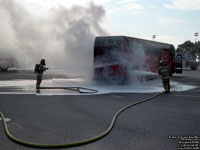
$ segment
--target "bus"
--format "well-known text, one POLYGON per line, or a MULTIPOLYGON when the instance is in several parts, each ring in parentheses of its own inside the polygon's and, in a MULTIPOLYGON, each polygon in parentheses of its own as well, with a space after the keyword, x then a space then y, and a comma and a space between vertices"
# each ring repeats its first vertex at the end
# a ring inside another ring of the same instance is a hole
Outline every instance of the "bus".
MULTIPOLYGON (((103 36, 95 38, 94 49, 94 70, 93 79, 96 80, 115 81, 113 82, 123 83, 129 81, 130 77, 129 75, 130 71, 135 70, 139 70, 148 72, 157 73, 158 72, 159 64, 160 60, 163 60, 168 66, 171 77, 175 72, 182 73, 182 68, 179 61, 176 62, 175 53, 175 47, 171 44, 164 43, 137 38, 124 36, 103 36), (175 67, 178 66, 178 68, 175 67)), ((147 79, 153 77, 150 75, 146 76, 147 79)))

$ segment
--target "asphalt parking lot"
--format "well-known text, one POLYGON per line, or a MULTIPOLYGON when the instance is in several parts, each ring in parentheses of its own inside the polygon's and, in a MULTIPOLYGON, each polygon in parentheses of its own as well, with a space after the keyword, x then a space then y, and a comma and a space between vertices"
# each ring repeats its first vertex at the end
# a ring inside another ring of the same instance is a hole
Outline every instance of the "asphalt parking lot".
MULTIPOLYGON (((68 143, 85 139, 95 136, 106 130, 116 112, 123 107, 131 103, 150 97, 157 93, 109 93, 111 94, 93 95, 62 95, 46 96, 31 94, 0 94, 0 111, 2 111, 7 119, 11 119, 7 122, 10 132, 19 139, 36 143, 49 144, 57 144, 68 143)), ((151 101, 146 102, 133 107, 120 114, 116 122, 112 131, 102 139, 92 143, 76 147, 66 148, 61 149, 84 150, 144 150, 174 150, 187 148, 200 149, 199 145, 187 145, 183 146, 180 142, 193 141, 199 144, 200 130, 200 87, 191 90, 180 92, 174 92, 157 97, 151 101)), ((9 140, 4 131, 2 122, 0 122, 0 150, 35 150, 41 148, 32 148, 17 144, 9 140)), ((200 86, 200 71, 195 71, 185 70, 183 75, 176 75, 171 79, 184 84, 200 86)), ((34 79, 33 75, 29 73, 17 72, 0 74, 0 80, 25 79, 34 79)), ((16 91, 17 87, 10 88, 1 88, 1 91, 16 91)), ((46 78, 50 78, 54 75, 50 75, 46 78)))

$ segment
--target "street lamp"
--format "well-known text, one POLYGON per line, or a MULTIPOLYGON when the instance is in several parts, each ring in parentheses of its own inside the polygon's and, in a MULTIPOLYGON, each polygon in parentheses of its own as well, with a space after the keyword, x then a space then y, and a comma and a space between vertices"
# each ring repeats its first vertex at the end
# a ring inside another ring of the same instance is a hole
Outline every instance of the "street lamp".
POLYGON ((195 59, 199 58, 198 57, 197 43, 197 38, 199 34, 197 31, 194 35, 195 37, 194 49, 195 55, 196 56, 195 59))
POLYGON ((153 42, 156 37, 156 35, 153 35, 152 39, 153 37, 153 42))
POLYGON ((195 44, 197 42, 197 38, 199 34, 199 33, 196 32, 194 35, 195 37, 195 44))

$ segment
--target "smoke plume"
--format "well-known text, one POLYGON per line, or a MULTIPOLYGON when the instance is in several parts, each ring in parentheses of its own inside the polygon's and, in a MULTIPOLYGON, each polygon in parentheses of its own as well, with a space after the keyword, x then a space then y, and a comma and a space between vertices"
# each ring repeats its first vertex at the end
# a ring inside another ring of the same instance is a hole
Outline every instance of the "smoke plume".
POLYGON ((92 66, 93 62, 93 52, 94 40, 95 36, 106 35, 106 32, 101 28, 100 24, 102 20, 105 15, 105 11, 103 7, 95 4, 92 2, 86 7, 76 5, 66 9, 63 5, 55 8, 51 8, 48 13, 48 16, 38 16, 31 13, 21 4, 15 0, 0 0, 0 16, 1 20, 0 27, 0 35, 1 33, 0 42, 0 50, 7 48, 11 49, 15 49, 16 55, 18 62, 22 64, 27 67, 27 65, 32 66, 36 63, 42 58, 46 59, 48 65, 52 67, 63 67, 78 68, 86 66, 92 66))

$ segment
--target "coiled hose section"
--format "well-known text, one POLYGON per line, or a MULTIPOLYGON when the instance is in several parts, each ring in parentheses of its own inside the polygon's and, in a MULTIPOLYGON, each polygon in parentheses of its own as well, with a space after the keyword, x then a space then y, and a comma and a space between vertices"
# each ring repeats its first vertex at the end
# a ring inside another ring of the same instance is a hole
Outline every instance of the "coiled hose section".
POLYGON ((68 147, 79 146, 81 145, 90 143, 98 140, 106 136, 112 129, 114 125, 116 120, 120 113, 121 113, 127 109, 134 106, 151 100, 164 93, 160 93, 158 94, 151 96, 153 97, 147 98, 146 99, 136 102, 132 103, 122 108, 117 112, 116 113, 112 119, 112 120, 108 128, 102 133, 94 137, 87 139, 71 143, 59 144, 50 144, 52 145, 46 144, 40 144, 29 142, 24 141, 19 139, 15 137, 9 132, 7 124, 4 116, 2 112, 0 112, 0 115, 2 119, 6 135, 13 141, 19 144, 20 144, 31 147, 42 148, 61 148, 68 147))

